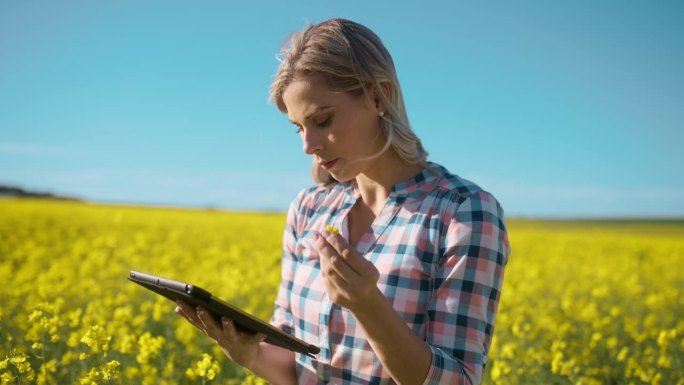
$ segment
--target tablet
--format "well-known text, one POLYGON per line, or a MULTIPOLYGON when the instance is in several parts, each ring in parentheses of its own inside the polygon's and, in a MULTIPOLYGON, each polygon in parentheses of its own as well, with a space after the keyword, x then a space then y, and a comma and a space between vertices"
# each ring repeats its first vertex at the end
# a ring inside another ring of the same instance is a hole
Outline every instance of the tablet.
POLYGON ((232 320, 238 330, 250 333, 263 333, 266 337, 265 342, 307 355, 312 356, 319 353, 320 349, 299 339, 248 313, 215 297, 209 292, 197 286, 174 280, 132 270, 129 276, 130 280, 173 301, 181 300, 194 306, 201 306, 210 311, 215 318, 220 321, 222 315, 232 320))

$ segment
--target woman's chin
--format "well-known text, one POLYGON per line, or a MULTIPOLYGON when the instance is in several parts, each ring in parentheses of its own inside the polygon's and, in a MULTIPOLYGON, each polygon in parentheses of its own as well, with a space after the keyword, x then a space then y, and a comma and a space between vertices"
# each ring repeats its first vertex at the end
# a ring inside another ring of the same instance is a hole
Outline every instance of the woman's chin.
POLYGON ((333 178, 337 181, 342 183, 347 182, 353 179, 356 176, 349 173, 344 172, 344 170, 331 170, 329 172, 332 177, 333 178))

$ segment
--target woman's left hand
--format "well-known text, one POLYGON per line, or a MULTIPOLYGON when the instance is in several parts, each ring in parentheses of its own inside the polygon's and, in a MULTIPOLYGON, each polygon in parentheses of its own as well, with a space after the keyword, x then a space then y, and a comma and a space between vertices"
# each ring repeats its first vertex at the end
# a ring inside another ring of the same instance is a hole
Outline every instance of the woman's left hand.
POLYGON ((351 310, 362 308, 367 301, 371 299, 371 295, 378 292, 377 285, 379 277, 379 272, 375 266, 353 249, 341 235, 323 231, 316 240, 315 244, 320 256, 321 270, 329 298, 335 303, 351 310))

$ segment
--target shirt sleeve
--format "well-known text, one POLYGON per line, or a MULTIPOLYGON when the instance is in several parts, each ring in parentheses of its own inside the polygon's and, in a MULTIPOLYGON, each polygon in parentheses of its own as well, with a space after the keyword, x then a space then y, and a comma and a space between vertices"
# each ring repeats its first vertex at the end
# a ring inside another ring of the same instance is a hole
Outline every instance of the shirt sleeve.
POLYGON ((291 292, 292 290, 297 259, 295 252, 295 247, 297 240, 297 218, 304 192, 303 190, 292 203, 288 211, 285 229, 283 236, 283 247, 281 280, 277 296, 275 302, 275 307, 273 316, 271 320, 271 324, 289 334, 294 336, 294 323, 290 305, 291 292))
POLYGON ((424 384, 480 384, 493 334, 493 330, 505 268, 510 252, 510 246, 503 218, 503 210, 494 197, 487 192, 478 192, 463 200, 457 207, 453 216, 445 221, 446 233, 442 238, 440 247, 441 259, 434 276, 434 293, 428 308, 427 340, 432 352, 432 362, 424 384))

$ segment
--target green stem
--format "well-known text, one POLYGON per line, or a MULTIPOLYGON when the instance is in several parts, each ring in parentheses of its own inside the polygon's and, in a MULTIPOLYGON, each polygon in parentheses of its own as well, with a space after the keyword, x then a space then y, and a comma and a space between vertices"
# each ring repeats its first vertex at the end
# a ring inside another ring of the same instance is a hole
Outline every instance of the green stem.
POLYGON ((44 376, 45 384, 48 384, 47 369, 47 364, 45 348, 45 332, 43 332, 42 337, 42 344, 41 349, 42 347, 43 372, 44 376))
MULTIPOLYGON (((101 369, 104 368, 105 364, 104 352, 102 350, 99 343, 99 335, 96 339, 97 353, 99 358, 100 364, 101 369)), ((110 383, 109 379, 108 381, 107 379, 107 383, 110 383)))

